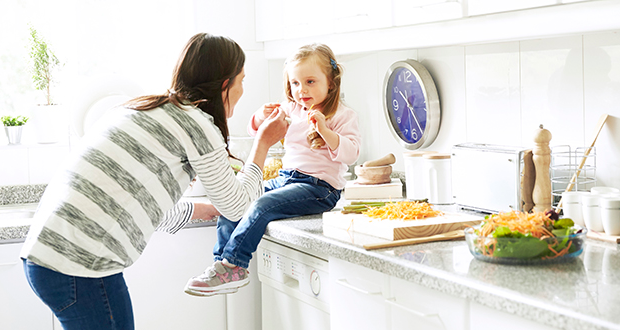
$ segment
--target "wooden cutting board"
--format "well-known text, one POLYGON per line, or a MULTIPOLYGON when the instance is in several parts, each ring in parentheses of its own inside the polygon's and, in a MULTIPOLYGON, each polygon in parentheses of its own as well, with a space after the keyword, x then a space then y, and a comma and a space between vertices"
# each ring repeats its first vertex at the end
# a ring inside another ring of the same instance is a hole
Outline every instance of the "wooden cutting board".
POLYGON ((483 221, 483 217, 459 213, 444 213, 443 216, 428 218, 420 220, 384 220, 374 219, 361 214, 343 214, 339 211, 323 212, 323 226, 329 226, 373 236, 379 237, 390 240, 397 240, 411 238, 431 236, 476 225, 483 221))

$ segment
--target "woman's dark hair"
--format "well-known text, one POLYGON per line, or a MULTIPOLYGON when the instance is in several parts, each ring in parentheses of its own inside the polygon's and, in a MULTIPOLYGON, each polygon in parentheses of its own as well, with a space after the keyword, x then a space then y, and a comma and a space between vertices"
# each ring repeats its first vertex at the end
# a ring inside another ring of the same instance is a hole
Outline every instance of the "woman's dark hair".
POLYGON ((173 71, 172 84, 167 94, 158 95, 142 96, 131 100, 124 104, 125 107, 136 110, 148 110, 156 108, 169 102, 179 107, 183 104, 191 103, 213 117, 215 125, 220 129, 225 141, 228 141, 229 133, 224 102, 229 103, 228 93, 231 86, 233 86, 235 77, 242 71, 245 61, 245 54, 237 43, 226 37, 212 35, 205 33, 200 33, 193 36, 188 42, 184 48, 173 71), (222 91, 226 91, 225 98, 222 99, 222 91), (223 84, 226 80, 229 80, 225 87, 223 84))

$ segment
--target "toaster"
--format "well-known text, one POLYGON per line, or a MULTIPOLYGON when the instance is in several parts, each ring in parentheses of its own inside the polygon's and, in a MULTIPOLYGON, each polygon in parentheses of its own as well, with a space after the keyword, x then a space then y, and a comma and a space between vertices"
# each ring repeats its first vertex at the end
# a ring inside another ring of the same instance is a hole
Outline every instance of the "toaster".
POLYGON ((481 212, 490 213, 504 212, 514 210, 521 210, 521 177, 524 153, 529 149, 519 147, 471 143, 453 145, 451 152, 451 169, 453 202, 462 208, 481 212))

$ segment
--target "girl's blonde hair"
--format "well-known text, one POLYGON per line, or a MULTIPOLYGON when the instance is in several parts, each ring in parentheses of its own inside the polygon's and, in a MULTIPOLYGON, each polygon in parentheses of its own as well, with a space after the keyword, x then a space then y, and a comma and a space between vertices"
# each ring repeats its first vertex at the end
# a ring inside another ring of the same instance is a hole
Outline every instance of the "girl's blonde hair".
POLYGON ((294 102, 294 99, 291 92, 291 86, 289 80, 287 66, 299 63, 309 60, 313 60, 322 69, 326 76, 329 84, 327 97, 321 104, 315 105, 321 107, 322 111, 326 118, 333 116, 337 110, 340 102, 340 90, 341 78, 343 70, 341 65, 336 62, 334 53, 326 44, 314 44, 306 45, 299 48, 297 52, 286 60, 284 70, 284 86, 286 95, 288 100, 294 102))

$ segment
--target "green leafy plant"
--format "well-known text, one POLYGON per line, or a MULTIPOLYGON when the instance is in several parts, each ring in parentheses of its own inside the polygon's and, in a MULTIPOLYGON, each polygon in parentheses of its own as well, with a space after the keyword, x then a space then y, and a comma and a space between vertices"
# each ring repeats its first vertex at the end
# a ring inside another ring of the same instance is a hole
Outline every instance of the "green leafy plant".
POLYGON ((21 126, 26 124, 26 123, 29 119, 28 117, 20 116, 14 116, 16 117, 10 116, 2 116, 0 119, 2 122, 4 126, 21 126))
POLYGON ((52 101, 50 87, 53 81, 53 72, 56 67, 60 65, 60 62, 53 52, 48 44, 31 25, 30 27, 30 50, 29 54, 32 61, 32 76, 35 87, 38 90, 44 91, 45 93, 47 105, 52 105, 52 101))

